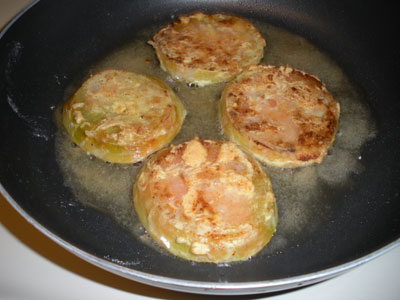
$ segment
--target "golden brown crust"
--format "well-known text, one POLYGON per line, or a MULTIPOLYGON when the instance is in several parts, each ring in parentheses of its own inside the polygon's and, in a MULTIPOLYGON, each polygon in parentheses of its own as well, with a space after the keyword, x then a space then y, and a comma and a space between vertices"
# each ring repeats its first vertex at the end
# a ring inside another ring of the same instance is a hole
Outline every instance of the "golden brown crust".
POLYGON ((275 201, 270 182, 258 163, 250 158, 233 143, 227 142, 194 139, 188 142, 161 150, 149 160, 139 174, 134 187, 134 204, 139 217, 149 234, 160 244, 172 253, 183 258, 197 261, 218 262, 226 262, 245 259, 255 254, 268 242, 275 230, 277 219, 275 201))
POLYGON ((162 68, 179 80, 203 86, 212 83, 227 81, 239 73, 246 67, 252 64, 257 64, 263 56, 263 49, 266 43, 255 27, 247 21, 241 18, 220 14, 206 15, 202 13, 196 13, 189 16, 182 16, 176 21, 159 30, 153 37, 153 41, 149 42, 155 49, 162 68))
POLYGON ((120 163, 133 163, 141 160, 151 153, 157 150, 166 144, 176 135, 183 121, 185 111, 180 101, 169 87, 155 78, 132 72, 120 70, 105 70, 90 77, 64 105, 63 112, 63 123, 74 142, 87 152, 106 161, 120 163))
POLYGON ((252 66, 227 85, 221 97, 220 110, 220 118, 224 131, 231 139, 240 144, 262 161, 270 165, 282 167, 298 167, 321 162, 333 141, 337 130, 340 107, 321 81, 315 77, 304 72, 287 67, 269 66, 252 66))

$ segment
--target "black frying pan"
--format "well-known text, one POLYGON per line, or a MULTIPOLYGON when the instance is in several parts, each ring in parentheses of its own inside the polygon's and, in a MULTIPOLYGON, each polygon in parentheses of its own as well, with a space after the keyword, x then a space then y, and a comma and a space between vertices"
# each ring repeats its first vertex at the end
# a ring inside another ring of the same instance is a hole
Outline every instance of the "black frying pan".
POLYGON ((398 245, 400 233, 400 203, 398 179, 400 174, 400 160, 398 146, 400 140, 399 103, 397 87, 399 67, 399 47, 396 43, 396 28, 391 8, 363 1, 190 1, 127 1, 60 1, 38 1, 10 24, 2 34, 0 42, 0 134, 0 189, 10 203, 30 222, 48 236, 78 256, 107 270, 138 281, 175 290, 214 294, 232 294, 259 293, 287 289, 320 281, 337 275, 398 245), (83 204, 66 185, 55 154, 55 139, 58 131, 54 117, 54 109, 64 98, 66 88, 84 77, 85 70, 112 51, 130 41, 140 29, 170 22, 172 17, 198 10, 234 14, 275 25, 302 36, 331 56, 341 67, 361 92, 363 101, 370 110, 377 129, 376 136, 365 145, 359 154, 362 158, 363 171, 351 176, 351 184, 343 186, 340 193, 332 192, 336 202, 328 219, 299 241, 289 242, 285 247, 267 255, 259 255, 248 261, 227 266, 223 265, 192 263, 170 256, 139 240, 107 214, 83 204))

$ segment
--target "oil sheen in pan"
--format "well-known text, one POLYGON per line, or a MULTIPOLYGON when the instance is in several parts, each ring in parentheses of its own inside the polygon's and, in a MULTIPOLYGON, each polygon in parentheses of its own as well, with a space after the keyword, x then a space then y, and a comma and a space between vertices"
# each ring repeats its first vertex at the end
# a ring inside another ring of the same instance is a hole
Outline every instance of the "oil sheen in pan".
MULTIPOLYGON (((301 243, 309 238, 314 230, 320 225, 333 219, 340 211, 342 195, 350 183, 350 174, 358 174, 364 170, 360 153, 364 143, 375 136, 375 125, 367 106, 363 102, 356 88, 332 59, 301 37, 264 23, 253 22, 267 41, 262 64, 288 65, 318 76, 341 105, 341 113, 338 133, 331 149, 321 164, 298 169, 265 168, 272 181, 278 207, 279 219, 276 234, 259 255, 278 255, 288 247, 301 247, 301 243)), ((60 123, 61 103, 56 112, 56 118, 59 129, 56 140, 57 159, 63 173, 66 186, 70 187, 78 200, 111 216, 125 229, 131 231, 132 235, 143 242, 162 251, 144 232, 134 212, 131 196, 132 186, 141 163, 133 165, 120 165, 110 164, 89 156, 73 144, 60 123)), ((138 33, 133 41, 114 51, 84 72, 86 77, 103 69, 116 68, 131 70, 156 77, 170 85, 181 99, 187 111, 187 116, 181 130, 172 142, 175 144, 186 141, 195 136, 204 139, 226 139, 220 128, 217 110, 219 98, 224 84, 217 84, 200 88, 187 86, 174 80, 165 72, 161 70, 153 49, 147 42, 159 28, 153 27, 138 33)), ((69 98, 82 82, 82 77, 67 89, 62 102, 69 98)))

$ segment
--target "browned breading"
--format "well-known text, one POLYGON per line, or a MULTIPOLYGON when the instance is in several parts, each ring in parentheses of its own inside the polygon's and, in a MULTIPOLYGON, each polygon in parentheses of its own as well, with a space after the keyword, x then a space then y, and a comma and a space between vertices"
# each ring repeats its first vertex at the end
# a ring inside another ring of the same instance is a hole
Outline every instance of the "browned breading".
POLYGON ((193 139, 191 141, 162 150, 151 157, 139 174, 134 187, 134 204, 139 217, 146 230, 158 243, 177 256, 192 260, 218 263, 245 259, 261 250, 270 239, 275 230, 277 219, 276 205, 270 182, 268 178, 258 163, 245 154, 235 143, 228 142, 193 139))
POLYGON ((227 85, 221 97, 220 110, 221 123, 225 133, 233 140, 242 145, 256 157, 267 164, 282 167, 298 167, 321 162, 333 141, 337 130, 340 108, 322 82, 317 78, 302 71, 282 66, 260 66, 251 67, 227 85))
POLYGON ((149 42, 155 49, 162 68, 167 71, 176 79, 201 86, 213 83, 226 81, 231 79, 249 65, 258 63, 263 56, 263 50, 266 44, 264 39, 253 25, 242 18, 220 14, 206 15, 202 13, 196 13, 189 16, 182 16, 174 22, 159 30, 149 42))
POLYGON ((171 89, 159 80, 137 73, 120 70, 105 70, 90 77, 64 105, 63 112, 63 123, 74 142, 87 152, 106 161, 120 163, 133 163, 139 161, 168 143, 177 133, 183 121, 185 111, 180 101, 171 89))

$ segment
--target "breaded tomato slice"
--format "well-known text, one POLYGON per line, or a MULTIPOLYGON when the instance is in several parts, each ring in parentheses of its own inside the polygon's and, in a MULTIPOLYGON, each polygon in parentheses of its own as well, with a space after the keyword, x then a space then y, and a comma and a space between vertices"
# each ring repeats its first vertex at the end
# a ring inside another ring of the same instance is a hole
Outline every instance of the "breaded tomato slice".
POLYGON ((267 244, 275 231, 277 220, 276 204, 269 179, 258 163, 249 157, 235 144, 231 142, 200 140, 196 138, 188 142, 163 149, 150 158, 140 172, 134 186, 133 199, 137 214, 149 235, 174 255, 194 261, 220 263, 246 259, 255 254, 267 244))
POLYGON ((144 75, 122 70, 106 70, 94 75, 85 81, 72 97, 64 104, 62 116, 63 124, 75 143, 85 151, 105 161, 116 163, 134 163, 142 160, 150 154, 166 145, 178 132, 182 124, 185 114, 184 107, 179 99, 169 87, 157 79, 144 75))
POLYGON ((178 80, 201 86, 230 80, 248 66, 259 62, 263 56, 263 52, 266 42, 255 27, 250 23, 242 18, 220 14, 206 15, 202 13, 196 13, 189 16, 182 16, 171 24, 160 29, 149 42, 155 49, 162 68, 178 80))
POLYGON ((340 107, 319 79, 302 71, 282 66, 259 66, 250 67, 225 87, 220 100, 220 119, 223 130, 228 137, 242 146, 263 162, 269 165, 281 167, 299 167, 321 162, 334 140, 338 125, 340 107))

